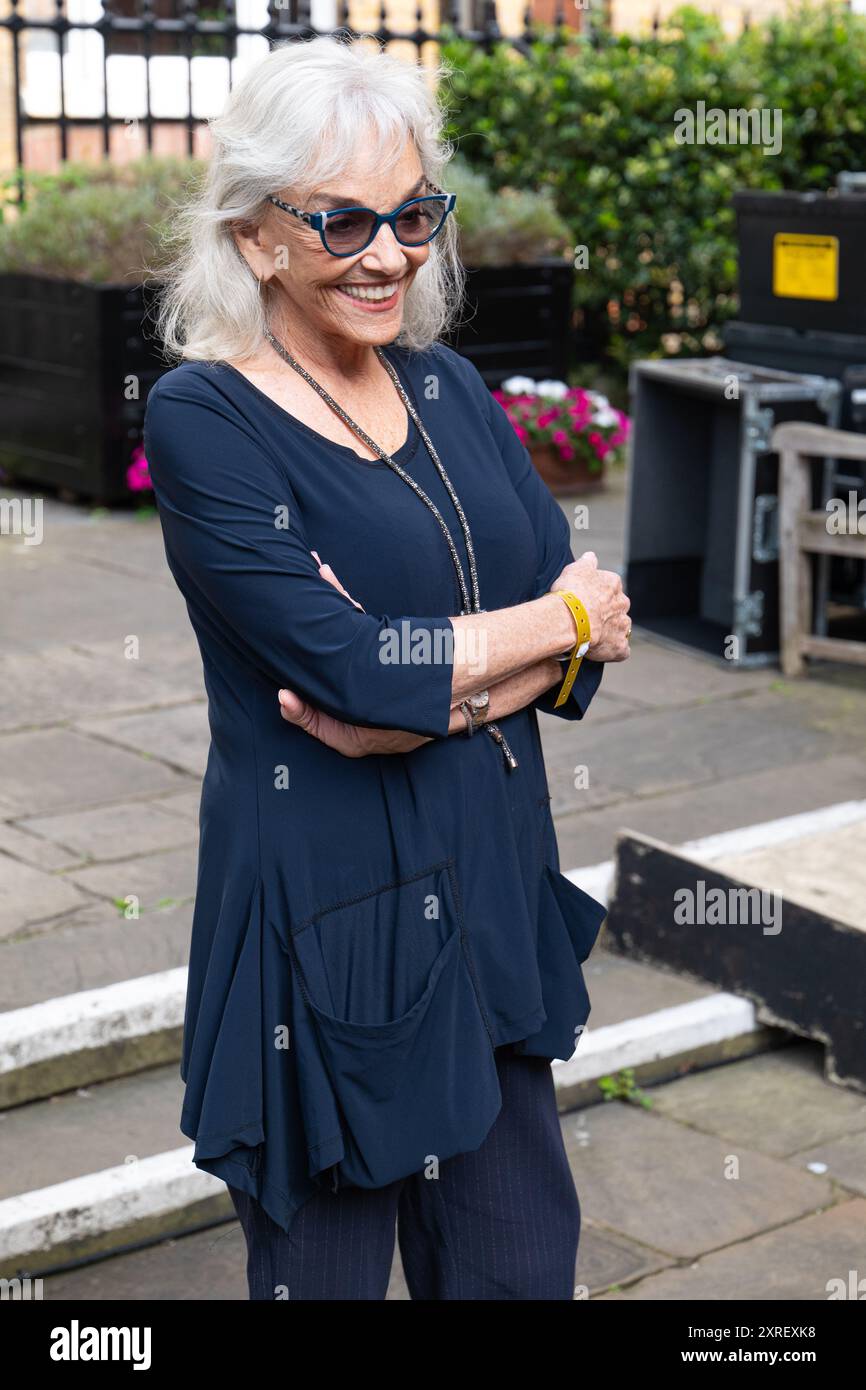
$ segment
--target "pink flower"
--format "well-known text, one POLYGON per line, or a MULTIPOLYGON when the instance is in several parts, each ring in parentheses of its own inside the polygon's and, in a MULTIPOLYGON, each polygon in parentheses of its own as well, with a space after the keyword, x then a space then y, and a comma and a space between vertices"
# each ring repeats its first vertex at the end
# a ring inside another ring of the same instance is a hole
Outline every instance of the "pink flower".
POLYGON ((132 453, 131 460, 126 472, 127 487, 134 492, 152 490, 152 482, 150 477, 149 468, 144 452, 143 446, 139 445, 132 453))
POLYGON ((560 446, 569 444, 568 436, 564 430, 560 429, 554 432, 552 438, 553 438, 553 442, 560 446))
POLYGON ((515 424, 514 427, 516 433, 521 442, 526 443, 529 437, 528 432, 522 425, 515 424))
POLYGON ((563 461, 571 461, 575 455, 574 449, 569 444, 559 444, 559 450, 560 456, 563 461))

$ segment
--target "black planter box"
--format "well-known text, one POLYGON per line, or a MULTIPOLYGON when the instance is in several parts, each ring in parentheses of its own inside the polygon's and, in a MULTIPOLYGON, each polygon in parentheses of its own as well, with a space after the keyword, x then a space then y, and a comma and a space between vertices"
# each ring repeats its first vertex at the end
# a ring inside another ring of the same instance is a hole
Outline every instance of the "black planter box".
POLYGON ((866 239, 866 197, 855 195, 830 195, 822 193, 737 192, 733 199, 738 222, 740 319, 746 322, 834 333, 866 334, 866 259, 862 253, 866 239))
POLYGON ((468 269, 463 325, 446 340, 475 365, 490 388, 497 388, 511 375, 524 375, 536 379, 565 379, 569 361, 573 268, 570 262, 550 259, 535 263, 468 269))
POLYGON ((141 442, 144 410, 150 386, 169 368, 142 332, 148 292, 140 286, 99 286, 23 274, 0 274, 0 466, 18 481, 66 488, 105 505, 129 498, 125 474, 134 448, 141 442))
MULTIPOLYGON (((145 405, 150 387, 168 368, 154 342, 143 335, 150 290, 140 286, 98 286, 25 274, 0 274, 0 467, 20 482, 63 487, 99 503, 112 504, 129 498, 125 474, 134 449, 141 442, 145 405)), ((450 341, 460 353, 474 362, 490 388, 514 374, 563 379, 568 367, 573 269, 569 263, 555 260, 526 265, 469 270, 464 325, 450 341)))

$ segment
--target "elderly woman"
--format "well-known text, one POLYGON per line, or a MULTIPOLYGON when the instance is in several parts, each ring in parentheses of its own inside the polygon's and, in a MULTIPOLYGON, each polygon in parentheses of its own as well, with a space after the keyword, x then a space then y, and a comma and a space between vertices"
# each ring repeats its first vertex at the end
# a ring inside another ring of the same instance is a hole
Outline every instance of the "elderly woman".
POLYGON ((571 1299, 581 1213, 559 1129, 550 1059, 570 1057, 590 1009, 580 972, 605 912, 560 873, 535 710, 581 719, 608 662, 628 657, 628 603, 617 575, 599 570, 592 552, 573 561, 567 522, 475 368, 437 340, 459 306, 461 279, 437 108, 422 72, 374 49, 319 39, 277 48, 247 74, 212 127, 214 145, 206 182, 183 211, 179 247, 165 282, 159 330, 177 365, 149 393, 145 439, 170 569, 185 599, 203 658, 211 741, 201 800, 201 838, 181 1070, 186 1089, 180 1128, 195 1142, 194 1163, 227 1182, 246 1237, 251 1299, 384 1299, 397 1233, 411 1297, 421 1299, 571 1299))

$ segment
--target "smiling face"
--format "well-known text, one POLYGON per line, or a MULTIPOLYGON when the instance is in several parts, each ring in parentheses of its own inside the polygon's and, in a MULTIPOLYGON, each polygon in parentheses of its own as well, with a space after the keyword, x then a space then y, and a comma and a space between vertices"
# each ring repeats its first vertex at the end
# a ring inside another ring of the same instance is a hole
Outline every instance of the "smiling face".
MULTIPOLYGON (((429 244, 411 248, 398 243, 389 225, 382 225, 370 246, 353 256, 337 257, 326 251, 318 232, 271 203, 262 225, 247 234, 237 233, 237 243, 258 276, 264 276, 275 307, 270 322, 303 327, 303 334, 352 342, 362 347, 388 344, 396 338, 402 325, 406 293, 414 277, 431 252, 429 244)), ((310 213, 344 207, 365 207, 381 213, 390 212, 408 199, 424 194, 423 172, 415 144, 408 137, 398 159, 383 169, 372 141, 368 147, 374 153, 359 156, 348 175, 295 197, 296 189, 277 189, 275 196, 310 213)))

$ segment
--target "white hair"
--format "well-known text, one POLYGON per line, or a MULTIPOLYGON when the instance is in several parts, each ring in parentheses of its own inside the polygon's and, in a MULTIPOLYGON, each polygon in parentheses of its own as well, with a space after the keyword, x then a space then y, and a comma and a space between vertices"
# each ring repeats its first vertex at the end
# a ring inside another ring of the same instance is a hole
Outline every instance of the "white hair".
MULTIPOLYGON (((200 187, 178 211, 165 238, 170 257, 157 272, 160 283, 155 324, 168 358, 211 361, 250 356, 260 347, 268 310, 268 289, 260 287, 233 240, 231 224, 259 224, 267 207, 266 198, 284 188, 309 189, 351 170, 359 140, 372 136, 380 145, 379 167, 389 167, 401 154, 408 136, 415 142, 424 175, 439 186, 452 148, 442 139, 442 117, 432 84, 442 70, 425 70, 361 42, 319 37, 280 45, 249 70, 231 94, 223 113, 209 122, 214 147, 200 187)), ((449 217, 407 292, 402 327, 396 342, 414 350, 425 350, 442 335, 460 310, 464 280, 453 217, 449 217)))

